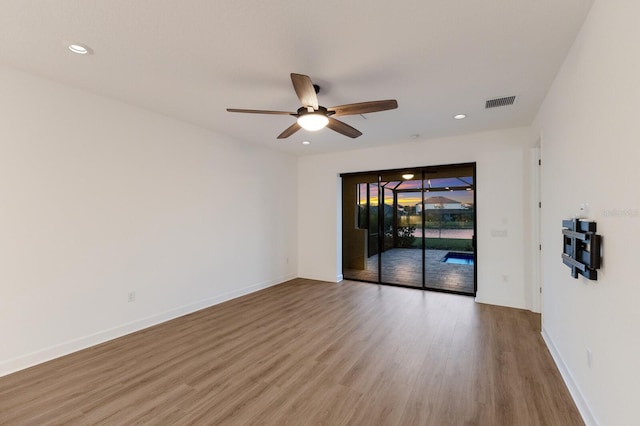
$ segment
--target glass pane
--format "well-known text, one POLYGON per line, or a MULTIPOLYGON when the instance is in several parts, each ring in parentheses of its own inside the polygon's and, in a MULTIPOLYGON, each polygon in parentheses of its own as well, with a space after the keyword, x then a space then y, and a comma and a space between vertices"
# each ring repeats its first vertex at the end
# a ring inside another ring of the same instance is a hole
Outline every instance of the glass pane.
POLYGON ((381 282, 386 283, 418 287, 422 287, 422 251, 421 238, 417 235, 421 233, 421 203, 422 199, 421 190, 422 186, 421 173, 411 173, 416 177, 412 179, 396 180, 398 175, 382 175, 381 179, 390 183, 385 184, 383 228, 385 232, 385 243, 384 250, 381 255, 381 282))
POLYGON ((375 268, 376 278, 377 282, 377 274, 378 270, 377 265, 377 257, 375 257, 379 251, 379 234, 380 236, 379 227, 379 190, 376 178, 376 183, 369 183, 369 217, 368 240, 368 250, 367 257, 370 262, 376 262, 375 268))
POLYGON ((377 175, 370 176, 343 177, 343 271, 344 278, 359 280, 378 282, 378 197, 378 188, 377 175))
POLYGON ((357 206, 356 210, 357 218, 357 229, 368 229, 368 216, 367 212, 368 198, 367 199, 368 185, 361 183, 357 185, 357 206))
POLYGON ((426 189, 463 189, 467 187, 471 187, 473 185, 473 181, 472 177, 468 176, 469 177, 463 176, 465 177, 445 178, 430 178, 425 180, 424 184, 426 189))
POLYGON ((432 178, 436 173, 432 174, 428 173, 425 180, 430 186, 425 192, 426 237, 425 242, 425 287, 473 294, 475 290, 474 206, 474 191, 472 174, 464 168, 457 170, 453 168, 448 168, 445 173, 449 176, 442 178, 432 178))
POLYGON ((414 189, 417 190, 421 189, 421 185, 422 185, 421 181, 419 179, 417 180, 408 180, 400 183, 400 185, 395 189, 400 190, 414 189))
POLYGON ((384 213, 383 218, 384 252, 394 247, 394 236, 392 230, 394 221, 393 202, 394 190, 385 187, 384 192, 384 203, 383 207, 384 213))

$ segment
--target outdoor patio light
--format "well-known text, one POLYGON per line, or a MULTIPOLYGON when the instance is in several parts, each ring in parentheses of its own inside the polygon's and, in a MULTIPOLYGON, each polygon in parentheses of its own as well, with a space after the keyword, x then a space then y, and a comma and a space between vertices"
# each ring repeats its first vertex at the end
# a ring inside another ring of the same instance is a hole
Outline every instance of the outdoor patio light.
POLYGON ((412 179, 414 176, 414 174, 408 173, 407 174, 403 174, 402 177, 403 179, 408 180, 412 179))
POLYGON ((308 113, 298 116, 297 122, 302 128, 308 131, 315 131, 319 130, 323 128, 328 124, 329 120, 327 116, 323 114, 319 113, 308 113))

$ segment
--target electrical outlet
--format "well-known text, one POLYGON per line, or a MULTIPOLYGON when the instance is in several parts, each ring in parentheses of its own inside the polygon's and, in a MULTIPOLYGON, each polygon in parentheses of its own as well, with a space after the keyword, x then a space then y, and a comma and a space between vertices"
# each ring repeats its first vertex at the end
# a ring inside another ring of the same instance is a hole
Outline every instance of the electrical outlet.
POLYGON ((137 301, 136 300, 136 292, 134 291, 128 293, 128 301, 129 303, 137 301))

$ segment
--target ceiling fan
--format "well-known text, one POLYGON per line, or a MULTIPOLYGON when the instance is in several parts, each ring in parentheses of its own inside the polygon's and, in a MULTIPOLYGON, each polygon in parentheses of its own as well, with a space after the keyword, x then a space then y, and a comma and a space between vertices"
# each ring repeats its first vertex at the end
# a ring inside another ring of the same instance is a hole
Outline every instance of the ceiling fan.
POLYGON ((355 103, 326 108, 318 104, 317 94, 319 90, 319 86, 313 84, 309 76, 292 73, 291 78, 294 89, 302 105, 296 112, 262 110, 240 109, 227 108, 228 112, 282 115, 289 115, 297 117, 297 121, 279 135, 277 139, 283 139, 289 137, 302 128, 311 131, 319 130, 325 127, 352 138, 358 138, 362 133, 351 126, 332 117, 363 114, 394 109, 398 107, 397 100, 383 100, 355 103))

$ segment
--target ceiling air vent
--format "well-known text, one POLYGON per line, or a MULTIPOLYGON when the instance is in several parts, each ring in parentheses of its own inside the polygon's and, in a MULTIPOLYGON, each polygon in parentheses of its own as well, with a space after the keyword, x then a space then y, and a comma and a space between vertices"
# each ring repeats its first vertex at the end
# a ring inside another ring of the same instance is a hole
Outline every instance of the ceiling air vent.
POLYGON ((491 99, 487 100, 485 106, 486 109, 505 106, 513 105, 515 101, 516 97, 515 95, 511 96, 491 99))

